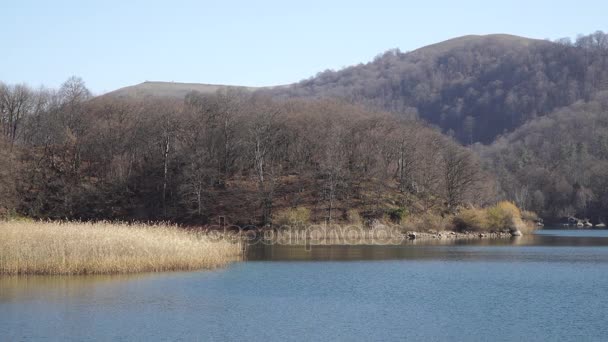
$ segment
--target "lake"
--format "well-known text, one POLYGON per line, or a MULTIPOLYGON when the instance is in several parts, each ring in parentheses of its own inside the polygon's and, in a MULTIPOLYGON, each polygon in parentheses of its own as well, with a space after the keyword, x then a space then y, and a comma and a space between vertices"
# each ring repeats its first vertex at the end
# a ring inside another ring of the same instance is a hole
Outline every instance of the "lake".
POLYGON ((608 339, 608 230, 543 230, 534 235, 515 239, 448 242, 411 242, 397 246, 314 246, 307 251, 305 247, 256 245, 250 248, 247 259, 220 270, 119 276, 41 277, 0 277, 0 341, 38 340, 57 341, 115 340, 119 341, 150 340, 258 341, 313 340, 367 341, 371 340, 480 341, 584 341, 608 339))

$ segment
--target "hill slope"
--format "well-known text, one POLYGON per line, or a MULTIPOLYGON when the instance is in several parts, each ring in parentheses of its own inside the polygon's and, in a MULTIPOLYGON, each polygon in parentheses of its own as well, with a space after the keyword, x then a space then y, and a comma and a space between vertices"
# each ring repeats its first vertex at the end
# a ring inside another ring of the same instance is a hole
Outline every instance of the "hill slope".
POLYGON ((104 94, 103 96, 123 98, 138 98, 155 97, 178 98, 183 98, 189 93, 193 92, 193 91, 205 94, 215 93, 219 90, 230 88, 237 88, 250 91, 254 91, 261 88, 210 84, 194 83, 164 82, 157 82, 148 81, 135 85, 129 86, 104 94))
POLYGON ((500 134, 513 130, 529 120, 546 114, 557 108, 569 105, 580 99, 588 99, 594 92, 608 87, 608 40, 602 32, 579 38, 575 44, 555 43, 508 35, 466 36, 431 45, 405 54, 397 50, 390 50, 368 63, 350 67, 337 71, 329 70, 288 87, 270 90, 277 97, 338 97, 405 115, 417 115, 423 119, 440 127, 444 132, 454 136, 464 143, 491 142, 500 134))
POLYGON ((531 121, 488 146, 476 146, 477 151, 482 157, 490 171, 497 175, 505 197, 513 199, 522 207, 533 210, 546 217, 554 218, 572 215, 591 218, 596 222, 607 222, 608 194, 608 91, 596 93, 588 103, 581 101, 543 117, 531 121))
POLYGON ((415 116, 440 127, 443 132, 466 144, 477 142, 490 143, 499 135, 510 132, 528 121, 580 100, 588 100, 596 92, 608 88, 608 35, 599 32, 581 37, 575 43, 563 42, 558 43, 503 34, 462 36, 405 53, 395 50, 389 50, 368 63, 349 67, 338 71, 326 70, 311 78, 290 85, 273 87, 245 87, 191 83, 147 82, 113 91, 103 96, 136 98, 157 97, 181 98, 193 91, 209 94, 221 89, 238 88, 253 92, 261 92, 277 98, 339 98, 409 117, 415 116))

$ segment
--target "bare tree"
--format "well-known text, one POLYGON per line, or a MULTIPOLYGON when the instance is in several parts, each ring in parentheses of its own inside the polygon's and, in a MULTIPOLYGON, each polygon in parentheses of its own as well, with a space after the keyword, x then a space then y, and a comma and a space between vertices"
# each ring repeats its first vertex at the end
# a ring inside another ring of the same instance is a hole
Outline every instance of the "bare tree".
POLYGON ((187 96, 186 102, 189 107, 195 114, 196 119, 199 123, 204 125, 205 134, 208 138, 205 144, 210 144, 214 146, 214 151, 212 155, 215 160, 213 162, 217 170, 218 182, 223 184, 230 175, 238 159, 237 153, 241 143, 238 137, 239 131, 243 120, 244 102, 247 98, 246 94, 239 90, 227 89, 229 90, 220 90, 213 94, 192 93, 187 96))
POLYGON ((343 128, 330 121, 328 121, 328 128, 325 132, 326 135, 324 143, 325 149, 319 164, 319 171, 322 182, 323 196, 327 204, 327 213, 326 220, 327 224, 331 224, 333 217, 333 211, 338 194, 345 183, 346 163, 343 141, 345 133, 343 128))
POLYGON ((156 114, 158 115, 157 120, 158 138, 157 143, 160 148, 162 164, 162 177, 161 200, 163 216, 167 217, 168 212, 167 211, 168 205, 167 201, 169 182, 170 178, 169 169, 175 149, 174 143, 175 145, 180 128, 180 125, 178 119, 180 108, 177 104, 169 103, 155 105, 156 114))
POLYGON ((7 86, 0 82, 0 123, 4 135, 8 140, 12 146, 17 139, 20 132, 19 129, 24 119, 32 109, 34 95, 32 90, 25 85, 21 85, 7 86))
POLYGON ((448 146, 445 147, 443 154, 445 180, 445 190, 448 208, 453 210, 466 199, 467 194, 469 194, 476 182, 479 181, 481 169, 477 162, 472 155, 472 154, 460 147, 448 142, 448 146))
POLYGON ((281 131, 280 110, 276 105, 262 102, 254 107, 254 113, 250 123, 248 143, 253 167, 253 174, 258 186, 258 194, 262 209, 262 225, 272 224, 272 212, 274 196, 277 184, 281 173, 284 143, 285 143, 284 136, 281 131))
POLYGON ((12 209, 16 208, 19 199, 18 196, 16 182, 17 184, 17 173, 19 169, 19 164, 18 159, 8 147, 9 144, 5 141, 4 137, 0 136, 0 192, 3 196, 0 196, 0 219, 4 218, 12 209))

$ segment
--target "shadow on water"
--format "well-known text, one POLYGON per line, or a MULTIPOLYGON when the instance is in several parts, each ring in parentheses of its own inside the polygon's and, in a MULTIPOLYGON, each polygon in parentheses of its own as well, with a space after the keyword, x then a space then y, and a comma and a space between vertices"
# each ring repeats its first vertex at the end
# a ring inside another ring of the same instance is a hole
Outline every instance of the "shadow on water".
POLYGON ((154 276, 151 272, 146 274, 111 275, 61 276, 31 275, 20 275, 0 276, 0 302, 12 301, 35 300, 42 298, 49 301, 60 301, 66 297, 75 298, 85 298, 94 294, 101 289, 106 289, 115 285, 120 285, 129 281, 144 281, 154 276))

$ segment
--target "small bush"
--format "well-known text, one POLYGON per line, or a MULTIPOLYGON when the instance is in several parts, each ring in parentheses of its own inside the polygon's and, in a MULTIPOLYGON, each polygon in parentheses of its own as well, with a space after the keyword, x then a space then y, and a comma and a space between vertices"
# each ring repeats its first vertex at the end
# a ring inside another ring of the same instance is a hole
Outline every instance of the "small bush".
POLYGON ((478 231, 484 231, 488 229, 489 225, 487 211, 482 209, 473 208, 462 210, 459 214, 454 217, 454 224, 455 228, 461 231, 469 230, 478 231))
POLYGON ((401 224, 402 230, 411 231, 424 232, 432 230, 441 230, 452 229, 452 223, 449 217, 442 217, 441 215, 431 212, 427 212, 419 216, 408 216, 404 218, 401 224))
POLYGON ((527 227, 522 220, 522 215, 519 209, 512 203, 507 201, 503 201, 491 207, 483 209, 472 208, 463 210, 459 214, 455 216, 453 222, 457 230, 488 231, 522 230, 527 227))
POLYGON ((444 230, 450 228, 451 224, 449 218, 444 217, 435 213, 429 212, 422 215, 421 219, 421 223, 424 227, 419 231, 440 230, 444 230))
POLYGON ((390 220, 395 223, 401 223, 404 218, 408 215, 408 212, 406 208, 402 208, 389 209, 387 212, 388 215, 390 220))
POLYGON ((274 224, 280 226, 294 226, 300 224, 305 224, 310 221, 311 211, 307 208, 302 207, 293 208, 285 209, 280 211, 274 215, 273 220, 274 224))
POLYGON ((361 216, 358 211, 354 209, 349 209, 346 214, 346 218, 349 224, 354 225, 361 225, 363 222, 363 220, 361 216))
POLYGON ((492 228, 498 230, 502 230, 509 226, 512 220, 512 216, 509 213, 502 210, 496 206, 491 207, 486 209, 486 211, 488 228, 492 228))
POLYGON ((505 201, 501 201, 496 205, 487 209, 488 224, 490 229, 499 230, 516 230, 521 228, 524 226, 523 223, 520 210, 511 202, 505 201))

